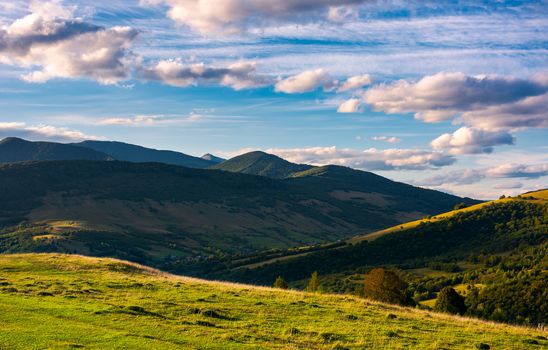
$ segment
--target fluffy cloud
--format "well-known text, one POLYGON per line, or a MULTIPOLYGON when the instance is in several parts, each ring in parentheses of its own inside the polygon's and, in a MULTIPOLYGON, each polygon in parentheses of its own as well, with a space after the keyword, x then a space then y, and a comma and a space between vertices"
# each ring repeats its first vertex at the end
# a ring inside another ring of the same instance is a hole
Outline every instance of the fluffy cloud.
POLYGON ((398 149, 378 150, 374 148, 363 150, 348 149, 348 148, 341 149, 334 146, 332 147, 318 147, 291 149, 272 149, 266 150, 266 152, 275 154, 290 161, 298 163, 305 163, 317 165, 323 165, 332 164, 367 170, 416 170, 443 167, 453 164, 456 159, 452 156, 443 154, 443 153, 417 149, 398 149))
POLYGON ((47 125, 27 125, 26 123, 16 122, 0 122, 0 137, 19 137, 34 140, 68 141, 87 140, 102 139, 99 137, 85 134, 85 133, 75 130, 47 125))
POLYGON ((519 164, 504 164, 499 166, 490 168, 485 171, 490 177, 501 178, 537 178, 548 175, 548 164, 529 165, 519 164))
MULTIPOLYGON (((536 179, 544 176, 548 176, 548 164, 537 164, 533 165, 519 164, 506 164, 482 169, 469 169, 457 170, 425 179, 415 183, 424 186, 458 185, 464 185, 476 183, 487 178, 513 178, 536 179)), ((511 187, 515 188, 519 187, 511 187)))
POLYGON ((389 85, 378 85, 365 92, 364 100, 376 110, 391 113, 414 113, 416 118, 429 122, 436 122, 462 116, 462 121, 471 126, 499 129, 504 126, 515 128, 534 126, 546 126, 547 122, 546 104, 548 88, 548 84, 542 79, 525 80, 507 77, 491 76, 467 76, 462 73, 446 73, 442 72, 431 76, 426 76, 414 83, 405 80, 401 80, 389 85))
POLYGON ((72 9, 63 8, 59 1, 32 1, 29 8, 32 13, 15 21, 5 28, 0 29, 0 62, 30 68, 41 67, 23 76, 25 80, 32 82, 43 82, 55 78, 73 78, 88 77, 105 84, 112 84, 129 78, 131 68, 131 59, 130 47, 138 32, 130 27, 120 27, 104 28, 83 22, 72 17, 72 9))
POLYGON ((139 70, 139 77, 146 80, 156 80, 172 86, 185 87, 198 84, 200 82, 213 83, 231 87, 237 90, 259 87, 270 84, 272 82, 269 77, 256 73, 256 64, 252 62, 240 62, 232 64, 227 67, 209 67, 202 63, 186 65, 180 60, 163 60, 151 67, 141 67, 139 70))
POLYGON ((337 112, 342 113, 355 113, 359 111, 360 109, 360 100, 356 98, 352 98, 340 104, 337 110, 337 112))
POLYGON ((292 21, 299 22, 308 22, 321 18, 326 18, 337 22, 352 15, 352 11, 348 6, 363 3, 367 0, 285 0, 281 1, 262 0, 143 0, 140 2, 149 4, 166 3, 169 7, 168 16, 177 23, 188 26, 195 31, 204 34, 234 34, 256 27, 265 27, 269 25, 292 21))
POLYGON ((436 150, 447 150, 452 154, 467 154, 490 153, 493 151, 493 146, 500 145, 512 145, 514 142, 514 138, 506 132, 501 131, 499 132, 466 127, 462 127, 453 133, 446 133, 433 140, 431 143, 432 148, 436 150))
POLYGON ((370 75, 359 75, 361 76, 356 76, 350 77, 338 88, 337 92, 342 92, 361 88, 367 85, 370 85, 373 81, 373 80, 370 75))
POLYGON ((323 69, 318 69, 314 70, 309 70, 279 81, 275 84, 275 89, 277 92, 281 92, 289 94, 301 93, 313 91, 322 86, 326 89, 332 89, 335 83, 328 73, 323 69))
POLYGON ((371 138, 371 139, 375 141, 382 141, 390 143, 396 143, 401 142, 401 139, 397 138, 397 137, 379 136, 375 136, 371 138))
POLYGON ((529 97, 513 103, 491 106, 481 110, 466 112, 462 114, 461 119, 464 123, 478 127, 491 130, 516 130, 526 128, 548 128, 548 93, 542 95, 529 97))

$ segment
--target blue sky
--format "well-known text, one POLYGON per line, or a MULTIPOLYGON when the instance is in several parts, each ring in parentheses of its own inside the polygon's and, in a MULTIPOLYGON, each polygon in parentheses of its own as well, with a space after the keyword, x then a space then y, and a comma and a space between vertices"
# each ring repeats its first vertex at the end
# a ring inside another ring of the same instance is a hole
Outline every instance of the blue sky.
POLYGON ((71 142, 89 138, 116 140, 199 155, 209 152, 226 157, 257 149, 272 152, 292 161, 319 164, 333 163, 371 171, 397 180, 478 198, 488 198, 548 187, 548 35, 548 1, 495 1, 233 0, 181 0, 43 1, 0 1, 0 137, 19 136, 30 139, 71 142))

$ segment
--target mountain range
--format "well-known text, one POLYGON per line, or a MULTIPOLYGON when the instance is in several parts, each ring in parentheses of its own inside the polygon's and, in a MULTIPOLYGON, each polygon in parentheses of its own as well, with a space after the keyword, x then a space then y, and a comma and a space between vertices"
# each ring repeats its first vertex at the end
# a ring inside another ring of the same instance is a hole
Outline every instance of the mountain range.
MULTIPOLYGON (((160 163, 162 153, 156 153, 136 146, 117 143, 84 142, 110 154, 106 158, 118 161, 91 161, 87 160, 7 163, 0 166, 0 186, 3 196, 0 206, 0 251, 58 251, 117 257, 157 265, 171 259, 195 259, 222 254, 236 254, 274 248, 284 248, 335 241, 449 210, 457 203, 475 204, 474 200, 396 182, 371 173, 338 166, 315 167, 290 163, 278 157, 261 152, 251 152, 212 166, 207 170, 160 163), (119 157, 131 158, 134 162, 119 161, 119 157), (146 159, 155 162, 137 163, 146 159)), ((67 144, 68 149, 92 150, 85 147, 67 144)), ((42 143, 22 143, 44 147, 42 143)))

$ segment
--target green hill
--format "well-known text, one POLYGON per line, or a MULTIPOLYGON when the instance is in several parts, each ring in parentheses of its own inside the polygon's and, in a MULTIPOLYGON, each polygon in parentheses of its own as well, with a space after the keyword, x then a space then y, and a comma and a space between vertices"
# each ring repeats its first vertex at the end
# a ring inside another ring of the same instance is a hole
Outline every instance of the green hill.
POLYGON ((63 144, 50 142, 33 142, 13 137, 9 137, 0 141, 0 163, 17 162, 25 161, 54 160, 111 160, 114 158, 102 152, 83 148, 67 144, 63 144))
POLYGON ((370 232, 408 220, 445 211, 462 201, 475 202, 443 193, 397 183, 369 173, 357 172, 363 178, 363 185, 356 179, 347 183, 341 178, 336 181, 316 176, 309 176, 279 180, 266 177, 211 170, 193 169, 156 163, 102 162, 71 161, 67 162, 37 162, 0 165, 0 252, 28 252, 53 251, 117 257, 158 266, 198 261, 272 248, 283 248, 328 242, 350 237, 362 232, 370 232))
POLYGON ((91 149, 108 154, 121 161, 138 162, 156 162, 168 164, 177 165, 193 168, 206 168, 218 163, 210 159, 206 159, 192 156, 179 152, 164 150, 151 149, 136 145, 113 141, 85 141, 74 145, 91 149))
POLYGON ((289 177, 294 173, 300 172, 312 168, 312 166, 303 164, 294 164, 274 155, 259 151, 254 151, 235 157, 213 166, 210 168, 233 172, 257 175, 280 179, 289 177))
POLYGON ((183 349, 451 349, 539 349, 548 346, 545 332, 528 328, 522 328, 377 303, 359 297, 314 294, 200 280, 170 275, 138 265, 117 260, 91 258, 72 255, 28 254, 28 255, 0 255, 0 348, 7 349, 183 349))

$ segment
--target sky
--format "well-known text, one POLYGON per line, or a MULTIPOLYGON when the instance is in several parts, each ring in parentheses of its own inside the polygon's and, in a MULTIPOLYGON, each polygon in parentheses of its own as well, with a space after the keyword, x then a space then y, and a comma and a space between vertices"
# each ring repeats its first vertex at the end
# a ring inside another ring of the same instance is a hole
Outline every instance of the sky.
POLYGON ((32 140, 74 142, 90 139, 122 141, 159 149, 170 149, 198 156, 208 152, 226 158, 257 149, 276 154, 290 161, 317 165, 336 164, 373 172, 398 181, 480 199, 489 199, 548 187, 548 1, 523 1, 275 0, 113 0, 107 2, 86 0, 44 1, 0 0, 0 137, 16 136, 32 140))

